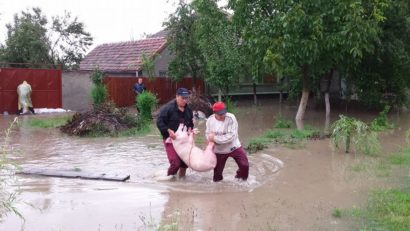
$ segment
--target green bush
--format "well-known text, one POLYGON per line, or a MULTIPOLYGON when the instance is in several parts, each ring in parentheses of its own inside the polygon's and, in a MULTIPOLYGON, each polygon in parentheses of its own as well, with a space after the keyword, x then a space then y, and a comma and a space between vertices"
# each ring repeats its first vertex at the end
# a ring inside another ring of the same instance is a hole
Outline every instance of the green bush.
POLYGON ((340 119, 336 121, 332 124, 332 137, 331 135, 333 145, 337 148, 339 148, 339 145, 345 143, 345 152, 348 153, 350 148, 351 140, 355 145, 357 152, 367 154, 376 154, 380 152, 381 147, 376 133, 371 130, 368 125, 361 121, 357 119, 351 118, 340 114, 340 119))
POLYGON ((383 111, 379 113, 379 115, 371 122, 370 126, 373 131, 382 131, 386 129, 390 129, 393 128, 393 124, 391 124, 388 122, 387 113, 389 112, 390 108, 390 106, 386 105, 383 111))
POLYGON ((92 86, 91 93, 92 100, 95 105, 99 105, 105 102, 108 97, 108 92, 106 88, 103 84, 97 84, 92 86))
POLYGON ((157 105, 158 100, 157 99, 155 95, 149 91, 144 91, 136 97, 136 106, 139 110, 140 115, 141 113, 141 118, 145 120, 152 120, 152 111, 157 105))
POLYGON ((100 71, 98 67, 94 69, 90 76, 91 82, 92 80, 93 85, 91 89, 91 97, 94 104, 95 105, 99 105, 105 102, 108 97, 108 92, 104 84, 103 83, 104 76, 102 72, 100 71))
POLYGON ((103 80, 104 76, 102 72, 98 69, 100 68, 95 68, 91 74, 90 78, 91 78, 92 83, 95 85, 103 84, 103 80))

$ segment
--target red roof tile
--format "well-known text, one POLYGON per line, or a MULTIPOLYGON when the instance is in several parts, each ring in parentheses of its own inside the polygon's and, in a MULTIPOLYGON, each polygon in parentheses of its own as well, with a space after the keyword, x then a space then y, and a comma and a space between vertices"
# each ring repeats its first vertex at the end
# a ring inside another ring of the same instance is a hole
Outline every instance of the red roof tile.
POLYGON ((135 41, 123 42, 117 43, 103 44, 98 46, 88 53, 80 64, 80 70, 94 70, 94 68, 98 66, 101 71, 128 72, 134 72, 140 69, 143 54, 151 56, 160 53, 165 48, 166 42, 166 37, 156 37, 135 41))

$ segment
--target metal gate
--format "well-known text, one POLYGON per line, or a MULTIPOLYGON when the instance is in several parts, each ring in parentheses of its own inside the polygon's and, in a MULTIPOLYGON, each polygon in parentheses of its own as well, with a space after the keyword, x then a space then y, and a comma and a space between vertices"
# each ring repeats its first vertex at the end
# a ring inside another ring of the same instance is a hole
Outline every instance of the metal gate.
POLYGON ((26 80, 32 87, 32 93, 31 97, 34 108, 62 108, 62 84, 61 77, 62 71, 55 69, 44 69, 22 68, 11 68, 7 67, 5 68, 0 68, 0 113, 8 112, 9 113, 16 113, 17 111, 18 98, 17 91, 17 86, 26 80))

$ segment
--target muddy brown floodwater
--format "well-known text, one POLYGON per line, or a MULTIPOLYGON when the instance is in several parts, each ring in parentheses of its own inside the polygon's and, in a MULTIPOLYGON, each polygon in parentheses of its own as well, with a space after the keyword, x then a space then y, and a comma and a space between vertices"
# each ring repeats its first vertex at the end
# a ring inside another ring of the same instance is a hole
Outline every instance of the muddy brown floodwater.
MULTIPOLYGON (((328 139, 309 141, 302 149, 290 149, 276 145, 249 156, 250 166, 250 176, 248 182, 238 182, 233 178, 236 167, 232 158, 228 160, 224 173, 224 182, 212 183, 212 172, 198 173, 189 170, 185 180, 169 181, 158 180, 166 171, 168 163, 159 134, 156 130, 144 137, 121 138, 80 138, 67 136, 54 129, 35 129, 24 127, 15 128, 10 140, 17 151, 13 156, 22 168, 76 170, 106 173, 131 174, 131 179, 126 182, 117 182, 16 175, 16 183, 9 188, 19 191, 18 201, 15 205, 26 221, 12 214, 6 216, 0 226, 1 230, 154 230, 160 225, 177 224, 179 230, 358 230, 358 224, 353 220, 333 218, 331 214, 334 208, 347 209, 363 205, 369 191, 375 187, 386 186, 395 184, 394 179, 375 176, 369 172, 357 173, 350 169, 355 163, 372 162, 372 158, 333 150, 328 139)), ((265 100, 257 107, 251 105, 250 101, 239 101, 236 114, 239 124, 241 142, 245 145, 250 138, 261 135, 267 128, 272 128, 276 117, 280 115, 285 118, 292 119, 296 111, 296 106, 281 105, 275 100, 265 100)), ((387 153, 399 149, 404 143, 404 132, 409 128, 410 119, 407 113, 393 113, 389 119, 397 125, 394 130, 382 134, 383 151, 387 153)), ((324 110, 316 111, 311 109, 307 111, 305 123, 321 128, 325 126, 324 110)), ((3 131, 14 116, 0 116, 0 127, 3 131)), ((374 118, 374 114, 357 113, 354 115, 367 121, 374 118)), ((36 117, 49 117, 53 115, 20 116, 21 121, 36 117)), ((331 120, 334 121, 341 112, 333 111, 331 120)), ((198 126, 204 135, 204 122, 199 121, 198 126)))

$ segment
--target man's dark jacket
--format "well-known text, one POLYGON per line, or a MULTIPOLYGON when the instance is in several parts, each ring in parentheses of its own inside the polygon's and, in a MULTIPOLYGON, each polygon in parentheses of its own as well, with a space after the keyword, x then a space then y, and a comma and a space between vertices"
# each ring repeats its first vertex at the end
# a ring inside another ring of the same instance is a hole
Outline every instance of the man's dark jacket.
POLYGON ((178 108, 176 101, 177 100, 173 100, 166 104, 161 110, 157 119, 156 123, 159 130, 164 140, 168 138, 169 136, 168 129, 172 129, 175 132, 178 128, 180 123, 182 123, 189 128, 193 128, 194 124, 193 123, 193 114, 192 110, 188 107, 188 105, 185 106, 184 112, 181 112, 178 108))

